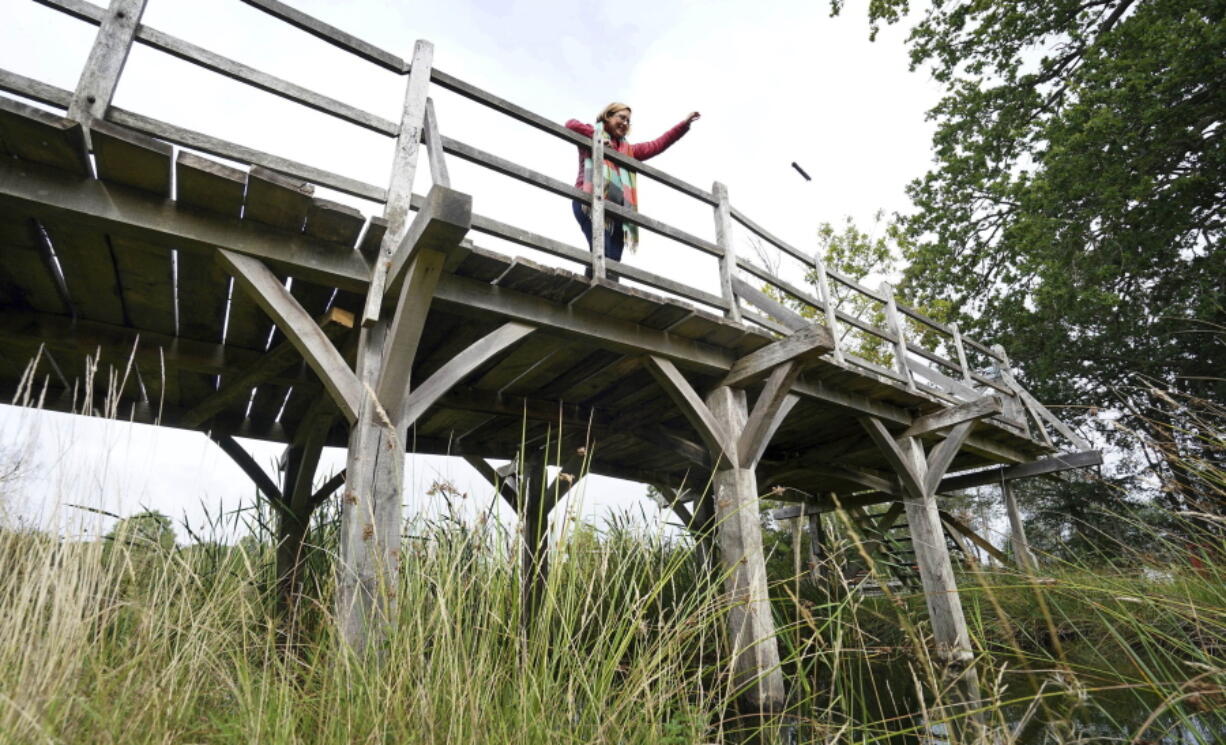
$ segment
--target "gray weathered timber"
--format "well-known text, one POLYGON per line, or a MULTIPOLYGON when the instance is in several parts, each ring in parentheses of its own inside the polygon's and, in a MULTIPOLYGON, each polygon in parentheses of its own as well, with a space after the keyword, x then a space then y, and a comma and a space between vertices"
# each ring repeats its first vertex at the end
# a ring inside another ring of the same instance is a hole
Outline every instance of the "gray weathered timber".
POLYGON ((80 176, 88 176, 94 173, 89 162, 83 130, 80 124, 19 102, 0 97, 0 140, 11 154, 22 160, 45 165, 80 176))
POLYGON ((63 176, 61 171, 15 160, 0 160, 0 205, 50 222, 62 220, 146 243, 174 245, 176 249, 211 255, 219 247, 266 261, 274 268, 321 284, 362 291, 369 281, 370 269, 360 254, 340 255, 331 245, 299 235, 291 235, 247 220, 222 221, 210 216, 177 209, 172 202, 151 200, 138 194, 109 190, 101 182, 63 176))
POLYGON ((829 332, 824 326, 810 325, 780 340, 753 352, 738 360, 720 384, 735 387, 743 387, 759 380, 780 365, 804 356, 819 355, 833 348, 833 341, 829 332))
POLYGON ((590 147, 592 163, 592 190, 589 212, 591 223, 591 274, 594 281, 606 279, 605 237, 606 239, 605 189, 603 164, 606 156, 604 150, 604 122, 598 119, 594 124, 590 147))
POLYGON ((1003 409, 1003 402, 999 396, 988 395, 967 403, 941 409, 933 413, 917 417, 911 426, 903 432, 903 436, 920 436, 956 425, 966 421, 999 415, 1003 409))
POLYGON ((383 216, 388 226, 381 244, 380 257, 375 264, 362 316, 362 326, 370 326, 379 320, 389 262, 400 245, 409 226, 408 217, 422 131, 424 124, 430 73, 433 57, 433 45, 424 39, 415 43, 411 71, 407 80, 400 124, 393 159, 387 199, 383 216))
POLYGON ((535 331, 536 327, 512 321, 503 325, 466 349, 447 363, 408 394, 403 423, 409 427, 445 394, 453 388, 476 369, 535 331))
POLYGON ((398 129, 395 123, 256 69, 142 24, 136 31, 136 40, 153 48, 230 78, 374 132, 388 136, 396 136, 398 129))
POLYGON ((408 66, 403 59, 342 31, 277 0, 244 0, 242 1, 342 49, 383 68, 399 74, 407 71, 408 66))
POLYGON ((257 260, 218 248, 218 258, 243 288, 275 322, 279 328, 291 341, 314 370, 344 416, 351 422, 356 419, 361 400, 364 396, 360 383, 332 342, 269 269, 257 260))
POLYGON ((964 536, 1004 566, 1009 565, 1008 557, 988 541, 952 515, 944 510, 939 510, 939 515, 947 527, 964 536))
POLYGON ((443 252, 431 249, 417 251, 407 270, 389 327, 387 339, 381 353, 383 357, 380 375, 376 382, 376 397, 391 425, 399 430, 403 422, 412 367, 415 360, 422 331, 446 257, 443 252))
POLYGON ((940 483, 976 423, 973 419, 956 425, 952 428, 945 439, 931 448, 926 461, 923 483, 924 491, 928 493, 935 494, 940 483))
POLYGON ((881 294, 886 297, 885 311, 887 326, 890 333, 894 338, 894 357, 895 365, 899 373, 904 379, 909 390, 915 390, 915 383, 908 362, 906 341, 892 286, 888 283, 882 283, 880 290, 881 294))
POLYGON ((816 283, 822 307, 826 320, 826 325, 831 335, 833 346, 832 353, 834 361, 839 364, 843 364, 843 354, 841 348, 841 335, 836 318, 833 295, 830 291, 827 271, 824 259, 819 254, 815 254, 814 261, 816 276, 816 283))
POLYGON ((247 175, 242 171, 180 149, 175 161, 176 201, 178 205, 214 212, 236 219, 240 216, 247 175))
POLYGON ((631 210, 623 206, 606 201, 605 206, 606 213, 618 218, 623 221, 628 222, 718 258, 724 256, 724 251, 719 245, 672 226, 662 221, 648 216, 637 210, 631 210))
POLYGON ((90 132, 98 179, 148 191, 162 198, 170 197, 172 146, 101 120, 95 120, 90 127, 90 132))
POLYGON ((973 380, 967 358, 960 330, 957 323, 950 323, 951 336, 958 360, 959 366, 964 382, 969 385, 973 385, 973 380))
POLYGON ((108 120, 137 131, 187 147, 227 159, 261 166, 265 168, 348 194, 377 202, 384 202, 387 198, 387 191, 379 187, 295 161, 224 140, 113 106, 108 113, 108 120))
POLYGON ((243 215, 243 220, 255 220, 291 233, 301 233, 307 214, 311 206, 314 188, 304 181, 279 174, 259 166, 253 166, 248 174, 243 215))
POLYGON ((498 173, 538 187, 544 190, 561 196, 586 202, 591 198, 587 193, 569 183, 555 178, 487 152, 468 144, 446 136, 440 136, 441 151, 438 155, 450 154, 498 173))
MULTIPOLYGON (((728 603, 729 640, 731 649, 733 682, 738 693, 753 709, 765 711, 780 710, 784 703, 784 686, 770 605, 759 521, 758 488, 754 468, 741 468, 733 444, 730 455, 719 464, 713 476, 717 533, 728 603)), ((739 433, 744 430, 748 416, 745 391, 719 385, 707 398, 704 407, 719 430, 739 433)))
POLYGON ((751 412, 744 429, 738 438, 737 449, 740 467, 754 469, 774 434, 799 399, 790 392, 794 383, 800 372, 800 363, 792 359, 774 368, 751 412))
POLYGON ((68 112, 69 118, 88 124, 95 118, 104 118, 112 99, 130 51, 136 30, 148 0, 112 0, 100 26, 78 82, 68 112))
POLYGON ((734 322, 741 322, 741 317, 737 296, 733 289, 732 280, 736 270, 736 254, 734 249, 728 192, 724 184, 718 181, 713 183, 712 192, 718 202, 714 210, 716 242, 724 252, 720 259, 720 280, 721 294, 728 304, 725 316, 734 322))
POLYGON ((648 367, 657 381, 691 424, 712 454, 712 460, 732 463, 734 455, 733 444, 727 428, 716 418, 707 405, 671 361, 662 357, 653 355, 648 358, 648 367))
POLYGON ((7 70, 0 69, 0 90, 16 94, 56 108, 66 110, 71 100, 71 92, 7 70))
POLYGON ((797 331, 810 327, 811 323, 798 314, 738 277, 732 276, 729 281, 737 296, 754 305, 777 320, 792 331, 797 331))
POLYGON ((405 271, 418 251, 429 250, 446 254, 456 247, 466 235, 472 223, 472 197, 437 184, 432 188, 414 218, 402 233, 402 237, 389 256, 384 283, 384 294, 394 295, 399 289, 405 271))
POLYGON ((356 422, 350 428, 345 487, 342 499, 341 536, 337 573, 336 613, 341 637, 350 648, 362 653, 377 653, 396 611, 398 580, 400 566, 404 445, 373 394, 379 376, 389 323, 382 320, 361 329, 356 374, 363 390, 356 422))
POLYGON ((424 129, 432 180, 434 184, 444 187, 450 188, 450 179, 442 144, 442 139, 433 103, 433 99, 427 98, 424 125, 424 129))
POLYGON ((353 251, 356 242, 366 222, 366 218, 355 208, 328 200, 316 198, 312 201, 307 213, 304 233, 313 238, 336 244, 341 251, 353 251))
POLYGON ((1010 527, 1010 543, 1019 566, 1026 572, 1034 573, 1038 571, 1038 561, 1030 547, 1015 496, 1008 480, 1001 479, 1000 484, 1003 500, 1005 504, 1010 527))

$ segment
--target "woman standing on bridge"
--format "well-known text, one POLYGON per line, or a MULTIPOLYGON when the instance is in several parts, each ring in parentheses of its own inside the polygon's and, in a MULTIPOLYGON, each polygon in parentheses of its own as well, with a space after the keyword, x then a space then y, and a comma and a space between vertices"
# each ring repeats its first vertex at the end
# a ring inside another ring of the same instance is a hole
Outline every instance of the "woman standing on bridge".
MULTIPOLYGON (((613 102, 604 108, 598 118, 602 124, 605 147, 639 160, 646 160, 664 151, 683 136, 701 115, 694 111, 656 140, 631 145, 625 139, 630 130, 631 108, 622 102, 613 102)), ((603 163, 604 199, 632 211, 637 211, 637 173, 606 158, 603 163)), ((626 246, 633 252, 637 244, 638 230, 634 224, 609 216, 606 220, 605 257, 619 261, 626 246)), ((579 147, 580 167, 575 186, 589 193, 593 191, 593 169, 592 154, 589 148, 579 147)), ((590 247, 592 240, 592 224, 589 205, 575 200, 572 209, 590 247)), ((571 119, 566 123, 566 127, 589 138, 593 135, 594 125, 571 119)))

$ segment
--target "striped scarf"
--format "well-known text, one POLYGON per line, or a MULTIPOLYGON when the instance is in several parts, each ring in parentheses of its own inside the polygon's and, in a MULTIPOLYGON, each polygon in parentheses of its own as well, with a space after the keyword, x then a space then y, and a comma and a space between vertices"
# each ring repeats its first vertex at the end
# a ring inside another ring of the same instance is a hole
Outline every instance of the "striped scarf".
MULTIPOLYGON (((604 175, 604 196, 606 200, 622 206, 631 211, 637 211, 637 174, 625 167, 606 159, 603 163, 604 175)), ((638 226, 622 219, 621 226, 625 236, 624 247, 632 252, 636 250, 638 241, 638 226)), ((593 159, 590 149, 584 159, 582 189, 589 194, 593 192, 593 159)), ((601 130, 606 149, 612 148, 625 155, 632 157, 631 145, 624 140, 614 141, 606 130, 601 130)), ((590 214, 590 205, 583 205, 584 212, 590 214)))

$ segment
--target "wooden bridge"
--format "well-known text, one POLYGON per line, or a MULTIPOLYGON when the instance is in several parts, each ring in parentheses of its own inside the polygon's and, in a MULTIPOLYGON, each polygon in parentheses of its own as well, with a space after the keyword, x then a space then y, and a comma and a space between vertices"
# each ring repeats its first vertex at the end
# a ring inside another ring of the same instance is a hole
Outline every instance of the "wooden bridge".
POLYGON ((399 557, 404 451, 463 456, 491 480, 522 516, 525 539, 524 601, 531 604, 543 575, 548 510, 571 483, 537 484, 543 463, 654 484, 699 536, 717 543, 734 599, 729 631, 748 701, 767 708, 783 700, 759 534, 759 494, 802 503, 780 518, 894 501, 889 524, 905 512, 938 644, 953 659, 971 654, 936 498, 939 493, 1097 463, 1088 445, 1017 384, 1003 349, 970 338, 895 299, 888 286, 871 290, 773 235, 731 205, 721 183, 706 190, 614 152, 606 155, 711 210, 713 229, 705 238, 585 193, 562 181, 447 136, 432 106, 431 91, 447 90, 558 139, 560 148, 603 145, 433 67, 431 44, 421 41, 407 61, 273 0, 243 1, 405 80, 402 119, 394 123, 139 23, 147 0, 114 0, 106 10, 81 0, 36 0, 100 29, 75 92, 0 70, 0 136, 0 386, 10 401, 207 432, 246 470, 281 515, 279 569, 287 599, 295 593, 297 552, 311 511, 344 484, 338 615, 347 639, 358 647, 377 635, 395 604, 394 574, 399 557), (388 185, 369 184, 110 105, 130 48, 139 43, 395 141, 388 185), (614 215, 710 258, 713 292, 604 258, 601 246, 572 246, 485 216, 446 167, 456 157, 558 196, 590 204, 596 225, 614 215), (734 234, 753 236, 814 279, 811 291, 737 254, 734 234), (233 438, 242 436, 286 443, 279 480, 264 472, 233 438), (348 447, 346 472, 317 489, 315 467, 324 445, 348 447), (379 204, 375 216, 313 196, 317 185, 379 204), (574 271, 481 247, 484 235, 509 241, 574 271), (427 161, 434 187, 425 196, 411 193, 418 162, 427 161), (512 459, 528 466, 500 473, 484 459, 512 459))

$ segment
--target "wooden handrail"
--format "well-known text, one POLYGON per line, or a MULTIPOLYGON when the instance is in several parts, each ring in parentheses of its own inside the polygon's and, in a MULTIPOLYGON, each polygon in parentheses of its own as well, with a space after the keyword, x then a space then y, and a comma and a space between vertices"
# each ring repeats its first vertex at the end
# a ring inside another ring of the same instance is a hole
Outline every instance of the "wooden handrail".
MULTIPOLYGON (((822 299, 735 255, 726 225, 723 238, 713 242, 636 211, 605 203, 603 212, 723 260, 723 273, 735 266, 824 314, 827 323, 840 323, 893 345, 898 370, 892 370, 835 349, 835 358, 940 395, 967 395, 975 383, 1011 395, 1018 395, 1011 387, 972 370, 966 361, 965 349, 970 347, 998 365, 1007 363, 993 347, 962 336, 958 330, 896 300, 892 293, 870 289, 854 279, 822 265, 814 257, 779 238, 716 195, 616 151, 609 151, 604 157, 709 206, 720 209, 750 232, 806 267, 820 270, 822 283, 831 279, 864 298, 883 305, 897 330, 880 328, 840 310, 828 290, 822 299), (959 357, 957 362, 906 339, 903 316, 944 336, 959 357), (935 367, 911 366, 909 356, 924 360, 935 367), (913 381, 912 372, 939 386, 913 381)), ((135 30, 135 41, 222 75, 379 134, 397 136, 401 128, 393 122, 141 24, 135 30)), ((292 175, 357 197, 386 203, 386 189, 112 106, 106 116, 112 122, 180 145, 292 175)), ((410 72, 409 62, 276 0, 242 0, 249 5, 375 65, 401 75, 410 72)), ((592 147, 592 141, 558 123, 432 67, 429 82, 578 147, 592 147)), ((591 203, 592 196, 565 182, 441 134, 437 150, 565 198, 591 203)), ((569 260, 591 264, 592 254, 571 246, 488 218, 474 217, 474 229, 569 260)), ((630 279, 736 316, 741 311, 731 290, 723 298, 632 266, 617 264, 616 271, 630 279)), ((73 93, 0 69, 0 89, 65 109, 72 101, 73 93)), ((96 26, 104 21, 105 9, 84 0, 34 0, 39 3, 96 26)), ((744 319, 771 328, 770 320, 748 312, 744 319)))

